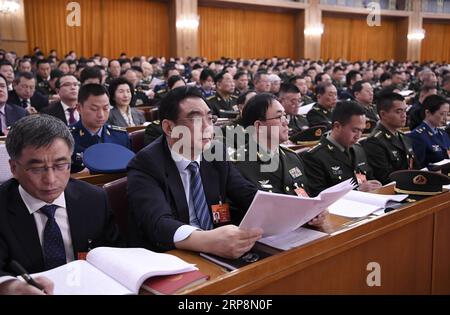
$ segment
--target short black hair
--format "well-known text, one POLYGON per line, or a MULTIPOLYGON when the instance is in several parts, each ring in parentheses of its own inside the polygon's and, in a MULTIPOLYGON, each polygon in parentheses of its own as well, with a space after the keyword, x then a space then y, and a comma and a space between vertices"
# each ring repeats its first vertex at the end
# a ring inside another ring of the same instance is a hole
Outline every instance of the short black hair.
POLYGON ((300 93, 300 92, 299 88, 295 85, 291 83, 282 83, 280 86, 279 94, 280 96, 285 94, 290 93, 296 94, 300 93))
POLYGON ((381 73, 380 80, 381 83, 387 80, 392 79, 392 75, 388 72, 384 72, 382 75, 381 73))
POLYGON ((237 105, 244 105, 245 102, 248 94, 251 93, 257 93, 253 90, 248 90, 240 94, 236 101, 237 105))
POLYGON ((380 93, 378 96, 376 103, 378 113, 380 114, 381 111, 388 111, 393 107, 394 101, 403 101, 405 100, 403 96, 397 93, 391 92, 387 92, 385 93, 380 93))
POLYGON ((80 74, 80 81, 82 84, 89 79, 99 79, 99 82, 103 81, 102 80, 102 75, 101 70, 95 67, 85 67, 80 74))
POLYGON ((45 147, 53 143, 54 140, 59 138, 65 141, 72 153, 74 145, 74 140, 71 133, 65 124, 59 119, 49 115, 43 114, 25 116, 13 124, 6 140, 6 148, 11 159, 15 160, 19 159, 24 148, 29 146, 37 148, 45 147))
POLYGON ((109 94, 108 92, 104 86, 99 84, 86 84, 80 88, 78 96, 78 101, 82 106, 86 100, 91 96, 100 96, 106 94, 109 98, 109 94))
POLYGON ((207 68, 206 68, 204 69, 203 69, 200 75, 200 81, 205 81, 210 77, 214 79, 215 74, 214 73, 211 69, 207 68))
POLYGON ((353 70, 349 71, 346 75, 346 84, 349 88, 350 87, 351 81, 352 80, 354 80, 359 73, 360 75, 360 72, 355 70, 353 70))
POLYGON ((341 101, 343 102, 338 102, 335 108, 332 113, 332 123, 337 122, 344 126, 345 125, 351 121, 352 116, 360 116, 365 115, 365 110, 360 105, 353 101, 341 101))
POLYGON ((167 81, 167 85, 169 89, 173 89, 172 88, 175 84, 175 83, 179 81, 184 81, 182 82, 186 83, 184 79, 179 75, 173 75, 175 76, 171 76, 167 81))
POLYGON ((261 93, 251 98, 244 108, 242 114, 242 120, 241 122, 243 127, 246 128, 253 125, 256 120, 265 120, 267 111, 269 107, 276 98, 273 94, 269 93, 261 93))
POLYGON ((42 64, 50 63, 48 59, 41 59, 37 61, 36 64, 36 68, 37 68, 42 64))
POLYGON ((180 104, 184 99, 191 98, 199 98, 204 100, 201 92, 198 88, 191 86, 181 86, 183 87, 178 87, 169 91, 165 97, 161 100, 159 108, 159 117, 161 122, 165 119, 175 121, 178 119, 180 108, 180 104))
POLYGON ((440 109, 441 106, 445 104, 449 104, 448 100, 447 100, 443 97, 439 95, 428 95, 424 100, 422 105, 423 111, 424 112, 426 111, 424 110, 429 110, 430 113, 433 114, 440 109))
POLYGON ((223 79, 225 74, 229 73, 225 71, 223 71, 221 72, 214 77, 214 81, 216 84, 221 82, 223 79))
POLYGON ((335 86, 330 82, 324 82, 317 85, 316 90, 316 95, 324 95, 326 91, 327 88, 331 86, 335 86))
POLYGON ((367 83, 371 84, 369 82, 364 80, 359 80, 361 81, 357 81, 353 86, 352 89, 353 95, 357 92, 361 92, 361 91, 363 88, 363 84, 367 83))
POLYGON ((234 75, 233 79, 236 80, 240 79, 240 77, 244 75, 248 76, 248 73, 243 71, 239 71, 234 75))
POLYGON ((132 98, 134 95, 134 88, 132 84, 128 80, 123 77, 119 77, 111 81, 108 88, 109 93, 110 97, 110 103, 112 106, 116 106, 115 95, 115 93, 118 87, 121 85, 125 84, 129 86, 131 93, 132 98))
POLYGON ((19 72, 15 77, 14 79, 14 83, 17 84, 19 83, 21 78, 25 78, 27 80, 35 80, 35 77, 33 73, 29 72, 19 72))

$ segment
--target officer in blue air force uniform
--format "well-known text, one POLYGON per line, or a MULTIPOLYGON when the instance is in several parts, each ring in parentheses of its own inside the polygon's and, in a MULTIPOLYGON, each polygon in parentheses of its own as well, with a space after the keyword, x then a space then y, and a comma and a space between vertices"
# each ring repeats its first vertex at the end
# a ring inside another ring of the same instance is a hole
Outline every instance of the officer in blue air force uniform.
POLYGON ((414 151, 421 168, 426 167, 431 163, 435 163, 449 158, 450 146, 450 139, 447 133, 439 128, 445 121, 449 111, 449 104, 443 97, 436 95, 431 95, 424 100, 423 105, 425 116, 424 121, 408 135, 412 141, 414 151))
POLYGON ((82 87, 79 93, 77 109, 79 111, 81 119, 75 124, 69 127, 75 141, 74 151, 72 157, 72 173, 79 172, 84 169, 83 158, 83 153, 86 148, 98 143, 114 143, 131 149, 131 144, 127 132, 125 128, 105 124, 109 116, 109 110, 110 106, 107 91, 103 86, 96 84, 89 84, 82 87))

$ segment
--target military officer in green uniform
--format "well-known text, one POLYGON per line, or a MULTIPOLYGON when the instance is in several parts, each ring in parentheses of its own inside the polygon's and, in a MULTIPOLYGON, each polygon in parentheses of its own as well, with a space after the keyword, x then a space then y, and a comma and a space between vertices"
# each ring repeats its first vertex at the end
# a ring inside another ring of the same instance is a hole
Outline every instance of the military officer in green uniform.
POLYGON ((280 88, 279 94, 279 98, 280 102, 284 108, 288 118, 289 122, 288 126, 289 128, 289 137, 299 132, 308 128, 308 122, 305 116, 298 115, 298 111, 300 107, 301 101, 301 94, 299 89, 295 85, 291 84, 287 84, 283 83, 280 88))
POLYGON ((106 88, 98 84, 88 84, 81 87, 79 92, 77 109, 80 114, 80 120, 75 124, 69 127, 75 141, 75 145, 72 157, 72 165, 71 170, 73 173, 82 171, 84 169, 83 158, 83 152, 89 147, 98 143, 115 143, 131 149, 131 144, 126 129, 106 124, 109 116, 110 104, 106 88))
POLYGON ((236 118, 239 113, 237 105, 237 96, 233 95, 235 88, 235 84, 232 76, 230 73, 222 72, 215 77, 216 91, 216 95, 207 98, 207 102, 212 111, 212 113, 220 118, 236 118))
POLYGON ((404 98, 400 94, 394 93, 388 93, 382 95, 377 101, 377 107, 380 117, 380 121, 377 127, 373 131, 370 137, 363 142, 363 146, 368 155, 368 161, 374 172, 374 177, 384 185, 390 182, 389 175, 394 171, 406 169, 415 169, 419 167, 415 157, 410 139, 397 129, 405 126, 406 120, 406 106, 404 98))
POLYGON ((305 163, 305 169, 311 193, 315 196, 325 189, 335 185, 352 177, 359 185, 358 189, 362 191, 370 191, 381 187, 381 183, 373 179, 373 172, 367 161, 366 155, 363 149, 357 142, 360 138, 365 126, 365 117, 363 108, 356 103, 351 101, 337 103, 337 105, 333 112, 333 116, 332 120, 333 126, 330 133, 322 138, 319 144, 308 151, 303 156, 305 163))
MULTIPOLYGON (((282 106, 276 99, 274 95, 267 93, 262 93, 255 96, 248 102, 243 111, 242 118, 243 128, 254 127, 249 135, 250 139, 245 147, 238 149, 233 158, 235 165, 244 177, 256 185, 258 189, 269 192, 293 195, 297 195, 307 197, 310 193, 307 179, 302 161, 296 153, 280 145, 288 139, 288 124, 285 112, 282 106)), ((326 211, 311 221, 310 224, 321 224, 326 214, 326 211)))
POLYGON ((353 92, 356 102, 364 108, 366 118, 372 121, 376 122, 379 120, 379 116, 376 107, 373 103, 373 95, 374 97, 373 89, 370 83, 366 81, 357 81, 353 87, 353 92))
POLYGON ((317 98, 317 102, 307 114, 307 119, 310 127, 321 125, 325 125, 329 131, 332 126, 332 109, 336 106, 337 98, 337 89, 332 83, 326 82, 318 85, 316 89, 317 98))

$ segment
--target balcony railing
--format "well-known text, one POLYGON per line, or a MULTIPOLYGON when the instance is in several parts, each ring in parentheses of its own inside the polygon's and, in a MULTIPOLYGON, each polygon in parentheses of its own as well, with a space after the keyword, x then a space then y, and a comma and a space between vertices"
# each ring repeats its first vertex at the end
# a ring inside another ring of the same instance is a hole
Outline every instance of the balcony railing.
POLYGON ((358 8, 366 8, 370 2, 376 2, 380 4, 381 9, 385 10, 389 10, 412 11, 412 0, 320 0, 320 4, 342 6, 358 8))

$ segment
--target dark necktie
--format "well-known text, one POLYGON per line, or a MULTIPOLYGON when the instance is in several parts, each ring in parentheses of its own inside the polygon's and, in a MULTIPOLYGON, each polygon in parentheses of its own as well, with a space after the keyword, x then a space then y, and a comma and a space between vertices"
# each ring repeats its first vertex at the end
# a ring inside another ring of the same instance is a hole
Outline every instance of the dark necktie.
POLYGON ((45 268, 47 270, 66 264, 66 257, 64 244, 62 236, 61 231, 55 219, 55 212, 58 206, 54 205, 46 205, 39 210, 47 216, 47 222, 44 229, 44 237, 43 248, 45 268))
POLYGON ((73 108, 68 108, 67 110, 69 113, 69 119, 68 124, 71 125, 77 122, 74 114, 75 109, 73 108))
POLYGON ((28 101, 24 99, 23 101, 22 99, 22 103, 21 101, 23 108, 27 108, 28 106, 28 101))
POLYGON ((1 111, 0 114, 0 136, 4 136, 3 131, 2 120, 2 116, 4 116, 4 115, 1 111))
POLYGON ((200 227, 204 230, 209 230, 213 228, 213 226, 209 212, 208 204, 207 204, 202 183, 201 177, 199 171, 199 165, 195 162, 191 162, 187 168, 191 173, 190 189, 190 193, 194 204, 194 208, 200 227))

